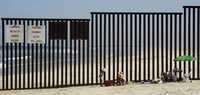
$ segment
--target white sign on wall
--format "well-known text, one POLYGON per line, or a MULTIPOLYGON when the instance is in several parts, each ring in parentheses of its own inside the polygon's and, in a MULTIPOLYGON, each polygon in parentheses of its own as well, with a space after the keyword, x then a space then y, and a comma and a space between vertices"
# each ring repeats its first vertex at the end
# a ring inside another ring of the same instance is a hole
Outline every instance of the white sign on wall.
POLYGON ((23 25, 6 25, 5 28, 5 42, 8 43, 22 43, 24 40, 24 29, 23 25))
POLYGON ((27 35, 27 43, 45 43, 45 26, 41 26, 43 25, 39 26, 31 25, 33 26, 28 26, 27 29, 27 33, 26 31, 27 35))

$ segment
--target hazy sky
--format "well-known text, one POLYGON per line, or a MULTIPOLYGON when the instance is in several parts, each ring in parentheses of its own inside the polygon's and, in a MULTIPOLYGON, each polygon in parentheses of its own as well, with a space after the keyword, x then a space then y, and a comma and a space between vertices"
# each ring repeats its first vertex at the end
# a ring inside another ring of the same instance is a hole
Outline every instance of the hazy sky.
POLYGON ((53 17, 74 18, 80 18, 78 17, 86 18, 90 18, 90 12, 93 11, 178 11, 182 11, 182 6, 185 5, 200 5, 200 0, 0 0, 0 16, 3 17, 53 17))

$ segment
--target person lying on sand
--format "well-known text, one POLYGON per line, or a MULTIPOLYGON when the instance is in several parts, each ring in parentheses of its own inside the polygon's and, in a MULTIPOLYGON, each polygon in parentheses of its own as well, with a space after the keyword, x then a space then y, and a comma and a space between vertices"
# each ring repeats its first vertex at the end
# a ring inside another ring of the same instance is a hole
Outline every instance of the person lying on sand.
POLYGON ((140 82, 143 84, 156 84, 160 83, 160 80, 158 79, 154 79, 156 80, 146 80, 140 82))
MULTIPOLYGON (((104 83, 100 85, 102 86, 109 86, 120 85, 124 85, 126 83, 125 80, 124 73, 122 72, 118 72, 117 75, 117 79, 111 80, 106 80, 103 82, 104 83)), ((101 80, 103 80, 102 75, 103 77, 104 70, 101 70, 100 76, 101 78, 101 80)))

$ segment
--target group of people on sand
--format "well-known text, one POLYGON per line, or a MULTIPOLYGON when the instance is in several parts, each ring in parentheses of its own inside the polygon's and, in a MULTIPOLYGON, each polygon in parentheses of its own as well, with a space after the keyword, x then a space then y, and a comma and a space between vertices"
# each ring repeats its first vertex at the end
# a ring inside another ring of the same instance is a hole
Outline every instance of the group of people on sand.
POLYGON ((174 82, 191 82, 190 78, 191 74, 191 72, 183 74, 183 76, 179 78, 176 76, 176 73, 178 73, 182 74, 182 70, 180 69, 175 68, 171 71, 169 71, 165 73, 166 72, 161 73, 161 78, 156 80, 152 80, 151 83, 159 83, 174 82))
POLYGON ((112 86, 119 85, 117 86, 122 85, 124 85, 128 82, 125 81, 125 77, 123 72, 118 72, 117 75, 117 79, 111 80, 105 80, 103 83, 103 80, 105 76, 105 72, 106 72, 105 68, 100 70, 100 74, 99 77, 101 82, 101 86, 112 86))
MULTIPOLYGON (((166 72, 161 73, 161 77, 159 79, 147 81, 142 81, 142 83, 159 83, 174 82, 181 82, 179 81, 186 82, 191 82, 190 78, 191 74, 191 73, 192 72, 183 74, 183 76, 179 78, 176 75, 176 73, 182 74, 183 73, 181 69, 174 68, 172 71, 169 71, 165 73, 166 72)), ((123 72, 118 72, 117 75, 117 79, 111 80, 107 80, 103 81, 103 80, 105 76, 106 69, 105 68, 100 70, 100 74, 99 77, 101 82, 101 86, 110 86, 119 85, 123 85, 127 84, 127 80, 126 82, 124 74, 123 72)))
POLYGON ((178 69, 174 68, 176 69, 173 69, 173 71, 170 71, 166 73, 164 71, 161 75, 161 81, 164 82, 174 82, 178 81, 178 79, 176 75, 174 74, 176 73, 180 73, 183 71, 178 69))

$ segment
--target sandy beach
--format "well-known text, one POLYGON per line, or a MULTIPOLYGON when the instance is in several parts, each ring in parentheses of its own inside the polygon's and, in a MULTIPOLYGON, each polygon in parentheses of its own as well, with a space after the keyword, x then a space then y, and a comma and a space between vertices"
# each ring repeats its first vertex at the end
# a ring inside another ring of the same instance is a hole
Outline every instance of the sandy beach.
POLYGON ((199 95, 200 93, 200 81, 194 81, 191 83, 174 83, 156 84, 147 84, 129 83, 128 85, 122 86, 118 86, 102 87, 98 86, 100 85, 92 86, 87 86, 73 87, 61 88, 43 89, 39 89, 21 90, 14 90, 4 91, 0 91, 0 95, 199 95))

